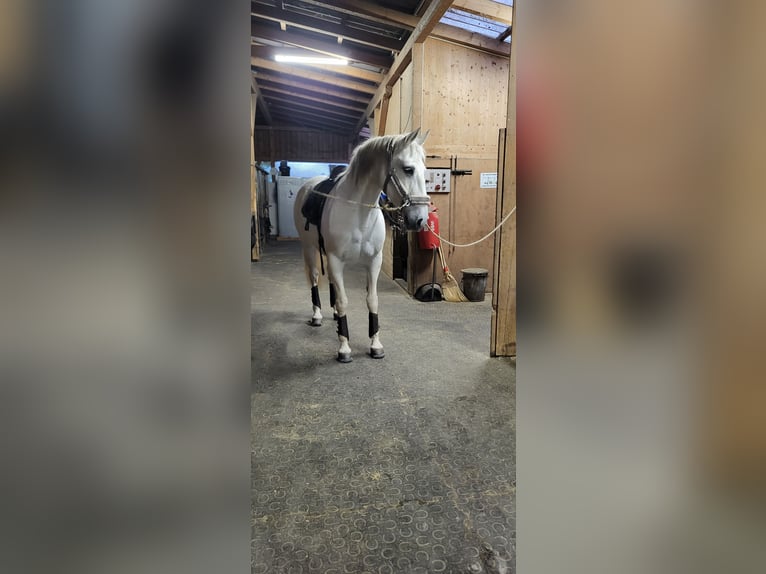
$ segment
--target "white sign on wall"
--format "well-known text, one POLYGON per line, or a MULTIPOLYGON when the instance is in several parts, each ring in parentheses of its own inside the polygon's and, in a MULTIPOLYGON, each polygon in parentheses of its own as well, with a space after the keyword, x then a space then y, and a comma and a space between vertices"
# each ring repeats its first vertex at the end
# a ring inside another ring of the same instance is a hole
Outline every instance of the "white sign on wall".
POLYGON ((482 172, 480 175, 480 188, 497 188, 497 172, 482 172))

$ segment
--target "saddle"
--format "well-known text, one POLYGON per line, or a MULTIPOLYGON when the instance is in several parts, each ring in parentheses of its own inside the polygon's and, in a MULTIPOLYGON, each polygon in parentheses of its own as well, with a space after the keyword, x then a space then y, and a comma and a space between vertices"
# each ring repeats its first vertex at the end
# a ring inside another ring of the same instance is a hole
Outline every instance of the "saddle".
POLYGON ((301 213, 306 220, 304 229, 308 230, 310 225, 314 225, 318 228, 320 228, 323 211, 327 199, 326 195, 319 194, 330 194, 337 181, 329 178, 317 184, 312 190, 320 193, 309 193, 306 198, 301 208, 301 213))
POLYGON ((337 169, 329 178, 318 183, 312 190, 320 193, 309 193, 305 199, 301 209, 301 213, 306 220, 304 228, 307 232, 312 224, 317 227, 320 251, 320 259, 322 275, 325 275, 324 262, 322 255, 325 253, 324 244, 324 239, 321 232, 321 224, 322 216, 327 197, 333 190, 342 171, 337 169))

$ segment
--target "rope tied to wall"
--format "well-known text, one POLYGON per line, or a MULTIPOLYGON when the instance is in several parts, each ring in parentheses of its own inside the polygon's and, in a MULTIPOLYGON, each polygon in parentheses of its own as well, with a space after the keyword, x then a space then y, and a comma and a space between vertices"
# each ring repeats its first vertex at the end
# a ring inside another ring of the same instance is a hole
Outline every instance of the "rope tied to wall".
POLYGON ((451 242, 438 234, 434 231, 433 226, 429 226, 429 230, 441 241, 453 247, 459 248, 470 247, 478 244, 484 241, 496 233, 510 218, 516 212, 516 205, 511 210, 496 227, 483 237, 475 241, 464 244, 459 244, 451 242))

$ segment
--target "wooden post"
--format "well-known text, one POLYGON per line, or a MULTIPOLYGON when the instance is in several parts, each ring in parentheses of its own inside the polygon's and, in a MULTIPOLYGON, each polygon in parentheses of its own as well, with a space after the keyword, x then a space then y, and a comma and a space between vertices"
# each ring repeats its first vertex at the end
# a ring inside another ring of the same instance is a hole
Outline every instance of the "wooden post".
MULTIPOLYGON (((493 294, 493 306, 491 328, 491 344, 490 355, 495 356, 516 356, 516 215, 513 215, 507 223, 497 232, 495 240, 495 263, 494 267, 495 287, 493 294)), ((512 42, 509 72, 507 125, 505 130, 501 130, 498 164, 498 196, 496 218, 496 225, 516 206, 516 76, 517 63, 516 36, 516 8, 514 3, 513 13, 514 35, 512 42)))
POLYGON ((254 218, 255 226, 255 241, 251 248, 251 261, 258 261, 260 258, 260 221, 258 209, 257 192, 257 177, 255 165, 255 152, 254 137, 255 117, 257 101, 257 95, 251 92, 251 115, 250 132, 251 154, 251 167, 250 171, 251 177, 251 218, 254 218))

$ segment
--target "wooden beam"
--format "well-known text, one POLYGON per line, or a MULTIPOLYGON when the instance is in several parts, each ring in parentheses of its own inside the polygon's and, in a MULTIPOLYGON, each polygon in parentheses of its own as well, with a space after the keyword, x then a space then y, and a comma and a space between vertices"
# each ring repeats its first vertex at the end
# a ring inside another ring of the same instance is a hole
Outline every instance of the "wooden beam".
POLYGON ((412 59, 412 49, 415 44, 423 42, 429 35, 440 19, 452 4, 453 0, 433 0, 412 32, 407 42, 395 60, 385 78, 375 92, 363 116, 359 121, 355 129, 359 130, 367 122, 370 115, 377 106, 382 97, 391 89, 412 59))
POLYGON ((269 107, 262 94, 259 87, 255 77, 251 72, 251 88, 260 106, 259 108, 261 111, 268 124, 272 124, 272 119, 270 114, 269 107))
POLYGON ((369 101, 369 97, 351 94, 334 88, 316 86, 307 84, 298 80, 290 79, 286 77, 274 75, 266 72, 256 71, 254 75, 262 81, 277 83, 284 86, 295 88, 330 97, 341 98, 350 101, 362 103, 366 105, 369 101))
MULTIPOLYGON (((351 14, 362 14, 366 18, 385 24, 396 25, 409 30, 413 30, 420 20, 418 16, 383 7, 365 0, 338 0, 331 3, 313 0, 309 3, 335 9, 340 12, 351 14)), ((438 23, 431 32, 431 36, 453 42, 464 46, 473 47, 495 54, 508 57, 510 49, 507 43, 499 42, 491 38, 478 34, 447 24, 438 23)), ((497 5, 506 9, 506 13, 512 14, 512 10, 504 5, 497 5)))
POLYGON ((327 55, 344 58, 382 68, 389 68, 393 59, 392 57, 360 48, 353 48, 347 43, 341 45, 334 41, 319 40, 291 30, 281 31, 277 28, 269 26, 254 19, 251 23, 251 37, 278 42, 291 46, 303 48, 311 51, 327 55))
POLYGON ((377 86, 369 84, 341 78, 323 73, 310 71, 304 66, 299 66, 288 65, 273 61, 261 58, 251 58, 251 66, 301 78, 305 80, 309 80, 370 94, 375 92, 377 86))
POLYGON ((384 78, 384 74, 363 69, 352 66, 338 66, 318 64, 304 64, 300 65, 308 68, 323 71, 332 72, 357 79, 363 80, 377 84, 384 78))
POLYGON ((352 124, 321 118, 315 114, 298 112, 290 109, 290 111, 281 111, 277 113, 277 117, 284 122, 299 121, 305 125, 310 125, 317 129, 324 129, 335 128, 340 132, 347 133, 352 124))
POLYGON ((477 15, 483 16, 488 18, 505 24, 508 26, 512 26, 512 7, 489 0, 454 0, 453 7, 457 9, 477 15))
POLYGON ((285 22, 289 25, 319 33, 342 38, 373 47, 394 51, 398 51, 404 45, 404 40, 355 29, 341 23, 336 23, 329 20, 305 15, 275 7, 271 7, 259 4, 251 4, 251 15, 276 22, 285 22))
POLYGON ((357 114, 351 115, 347 112, 329 109, 321 106, 317 103, 310 103, 293 100, 288 100, 282 99, 276 104, 272 106, 272 111, 278 108, 286 109, 284 108, 296 109, 296 111, 313 112, 319 115, 323 114, 327 116, 331 119, 338 119, 336 120, 352 123, 356 121, 357 114))
MULTIPOLYGON (((384 76, 382 73, 360 68, 353 65, 342 66, 318 64, 306 64, 300 64, 300 65, 319 70, 339 73, 346 76, 371 82, 378 84, 384 76)), ((316 56, 316 53, 299 48, 289 48, 273 46, 251 46, 251 57, 254 57, 276 61, 274 57, 278 54, 290 56, 316 56)))
MULTIPOLYGON (((517 333, 516 326, 517 310, 516 287, 517 274, 516 265, 516 216, 515 214, 497 231, 495 239, 495 261, 494 266, 495 288, 493 292, 493 306, 491 322, 491 340, 490 355, 495 356, 517 356, 517 333)), ((499 158, 496 220, 497 224, 515 208, 517 199, 516 178, 516 155, 517 53, 516 38, 513 38, 509 69, 507 121, 504 140, 500 142, 501 154, 499 158)), ((515 21, 516 6, 514 2, 513 12, 515 21)))
POLYGON ((470 48, 479 50, 501 57, 508 58, 510 53, 510 44, 498 40, 484 35, 457 28, 450 26, 445 27, 452 28, 457 32, 450 32, 448 35, 438 34, 439 26, 432 35, 433 38, 464 46, 470 48))
POLYGON ((331 2, 318 0, 303 0, 307 3, 331 9, 338 12, 354 16, 362 16, 366 19, 387 25, 393 24, 411 30, 416 26, 420 19, 418 16, 381 6, 377 4, 364 0, 335 0, 331 2))
POLYGON ((260 88, 265 97, 269 97, 267 92, 271 92, 297 99, 321 103, 331 107, 340 108, 350 110, 357 114, 362 112, 364 106, 347 104, 327 97, 323 98, 309 95, 296 90, 288 90, 276 87, 268 86, 261 84, 260 88))

